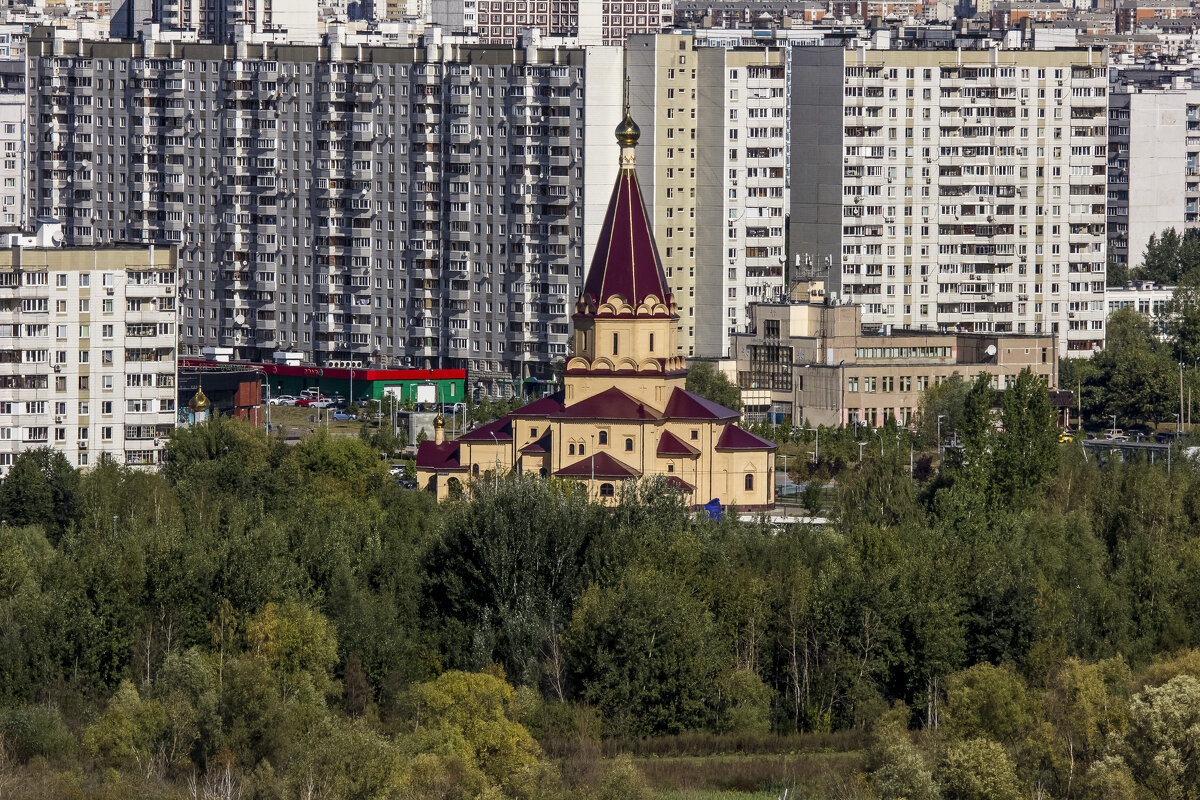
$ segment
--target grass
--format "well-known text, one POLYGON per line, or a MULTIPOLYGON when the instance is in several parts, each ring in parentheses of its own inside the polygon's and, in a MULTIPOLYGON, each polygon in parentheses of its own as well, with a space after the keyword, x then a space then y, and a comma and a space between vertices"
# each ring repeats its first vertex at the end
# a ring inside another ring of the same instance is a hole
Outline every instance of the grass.
MULTIPOLYGON (((749 793, 714 790, 707 791, 699 790, 684 790, 680 791, 669 791, 659 792, 658 797, 662 800, 779 800, 782 792, 759 792, 749 793)), ((790 798, 793 793, 789 793, 790 798)))
POLYGON ((717 735, 702 732, 640 739, 561 739, 542 741, 545 752, 562 763, 566 774, 582 785, 588 785, 604 760, 628 754, 661 800, 778 800, 786 788, 788 797, 809 800, 845 796, 844 789, 861 767, 861 736, 855 732, 782 736, 766 735, 717 735))
POLYGON ((758 755, 738 755, 668 758, 641 758, 634 761, 654 789, 663 793, 692 793, 699 796, 707 793, 720 792, 741 798, 765 794, 778 796, 787 788, 789 795, 810 798, 829 796, 838 785, 848 779, 858 768, 861 756, 857 753, 811 753, 772 756, 758 755))
MULTIPOLYGON (((319 424, 315 421, 319 410, 302 407, 276 405, 270 407, 270 419, 273 426, 278 426, 288 438, 303 436, 315 431, 319 424)), ((337 421, 331 419, 327 427, 331 436, 357 436, 362 423, 356 420, 346 421, 337 421)), ((325 428, 325 409, 319 411, 320 427, 325 428)), ((374 422, 369 426, 374 430, 374 422)))

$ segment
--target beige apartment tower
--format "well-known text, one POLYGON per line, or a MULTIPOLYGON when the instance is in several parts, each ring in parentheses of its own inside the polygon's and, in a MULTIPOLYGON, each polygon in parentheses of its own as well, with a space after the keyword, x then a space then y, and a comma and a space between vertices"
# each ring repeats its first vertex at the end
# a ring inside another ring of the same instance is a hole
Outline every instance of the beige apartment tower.
POLYGON ((0 471, 5 473, 21 450, 49 446, 61 452, 72 466, 89 468, 106 456, 125 466, 156 467, 161 461, 177 418, 176 398, 177 270, 175 249, 121 245, 90 247, 0 247, 0 471))
POLYGON ((730 336, 746 325, 749 303, 778 298, 785 287, 785 224, 788 202, 786 51, 778 47, 727 47, 699 45, 690 34, 663 34, 654 36, 631 36, 627 45, 627 69, 633 113, 641 122, 643 134, 638 169, 668 282, 679 305, 678 338, 683 355, 721 358, 729 354, 730 336))

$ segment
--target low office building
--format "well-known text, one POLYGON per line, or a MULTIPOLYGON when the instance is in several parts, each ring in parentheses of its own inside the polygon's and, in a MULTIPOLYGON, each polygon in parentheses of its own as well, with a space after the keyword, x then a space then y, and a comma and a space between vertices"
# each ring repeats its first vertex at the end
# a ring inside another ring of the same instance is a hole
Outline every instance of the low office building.
POLYGON ((27 247, 22 244, 55 241, 53 232, 34 240, 5 235, 0 252, 0 472, 6 472, 19 452, 46 445, 60 451, 73 466, 89 467, 105 456, 132 467, 158 465, 176 421, 176 307, 177 275, 175 250, 127 245, 77 248, 27 247))
POLYGON ((1150 317, 1159 317, 1173 298, 1176 286, 1160 285, 1150 281, 1127 282, 1124 286, 1111 286, 1106 288, 1106 307, 1109 315, 1123 308, 1130 308, 1150 317))
POLYGON ((922 391, 957 374, 967 379, 987 371, 995 388, 1004 389, 1025 367, 1046 378, 1051 388, 1056 384, 1058 354, 1055 335, 983 334, 880 328, 864 334, 860 305, 838 305, 819 296, 815 301, 803 287, 800 302, 759 304, 752 307, 752 330, 734 336, 738 381, 742 390, 743 410, 748 419, 790 416, 796 424, 841 425, 860 422, 879 427, 890 415, 904 426, 916 421, 922 391))

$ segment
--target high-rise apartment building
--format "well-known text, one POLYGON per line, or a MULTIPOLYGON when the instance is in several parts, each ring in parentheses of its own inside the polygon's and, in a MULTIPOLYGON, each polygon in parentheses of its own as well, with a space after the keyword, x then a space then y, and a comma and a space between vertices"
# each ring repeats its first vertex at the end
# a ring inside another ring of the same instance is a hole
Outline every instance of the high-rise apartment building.
POLYGON ((54 248, 10 246, 7 240, 0 250, 0 472, 7 471, 16 455, 25 449, 47 446, 60 451, 73 466, 88 467, 106 456, 131 467, 158 465, 176 421, 176 258, 173 248, 124 246, 54 248))
POLYGON ((213 42, 227 43, 281 39, 310 42, 319 41, 318 3, 313 0, 198 0, 116 0, 111 11, 110 30, 112 38, 137 38, 149 23, 164 38, 178 38, 182 34, 213 42))
POLYGON ((719 357, 728 355, 732 334, 747 324, 749 303, 777 298, 784 289, 786 251, 788 103, 787 48, 705 46, 686 33, 631 37, 627 44, 627 69, 633 113, 642 130, 638 169, 668 282, 679 306, 679 342, 684 355, 719 357))
POLYGON ((1109 108, 1109 138, 1108 237, 1109 259, 1115 266, 1136 267, 1141 263, 1150 236, 1171 228, 1181 233, 1187 228, 1200 227, 1200 88, 1194 88, 1189 75, 1157 73, 1152 75, 1157 81, 1115 81, 1109 108))
POLYGON ((27 186, 26 170, 27 166, 25 68, 23 60, 0 60, 0 225, 12 227, 22 225, 25 221, 24 211, 27 186))
POLYGON ((794 49, 792 90, 791 251, 814 264, 830 264, 827 291, 864 307, 864 323, 968 332, 1056 333, 1061 354, 1080 356, 1103 346, 1108 90, 1106 55, 1096 50, 880 50, 816 47, 794 49))
POLYGON ((577 37, 582 44, 622 45, 631 34, 657 32, 669 29, 673 26, 673 0, 655 0, 623 3, 619 0, 434 0, 432 10, 434 23, 444 25, 450 30, 477 34, 481 42, 500 44, 516 44, 523 30, 538 28, 544 35, 577 37))
POLYGON ((235 359, 268 360, 281 350, 311 363, 467 369, 471 390, 510 394, 519 380, 551 378, 553 362, 567 354, 569 314, 607 202, 607 188, 617 171, 610 132, 621 116, 621 62, 618 48, 384 47, 256 47, 87 41, 56 53, 53 39, 32 38, 30 117, 38 131, 30 200, 35 213, 63 218, 69 244, 90 245, 119 241, 176 244, 181 251, 181 351, 195 355, 204 346, 229 347, 235 359))

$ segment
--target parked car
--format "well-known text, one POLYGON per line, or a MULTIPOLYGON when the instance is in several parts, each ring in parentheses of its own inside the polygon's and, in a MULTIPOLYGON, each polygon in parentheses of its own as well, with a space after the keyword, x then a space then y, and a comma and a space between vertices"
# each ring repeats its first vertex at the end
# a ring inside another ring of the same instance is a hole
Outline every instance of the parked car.
POLYGON ((334 411, 331 418, 335 421, 349 421, 356 420, 358 416, 347 413, 344 411, 334 411))
POLYGON ((294 406, 298 399, 296 396, 286 394, 271 397, 268 404, 275 405, 281 405, 294 406))
POLYGON ((319 409, 328 409, 334 407, 334 399, 326 397, 321 397, 321 398, 309 401, 308 407, 319 409))
MULTIPOLYGON (((313 403, 327 400, 330 399, 323 395, 312 395, 310 396, 302 396, 297 400, 296 405, 302 407, 313 407, 313 403)), ((320 408, 325 406, 316 406, 320 408)))
POLYGON ((1113 429, 1108 429, 1103 432, 1105 439, 1110 440, 1118 440, 1125 441, 1128 437, 1122 429, 1112 428, 1113 429))

